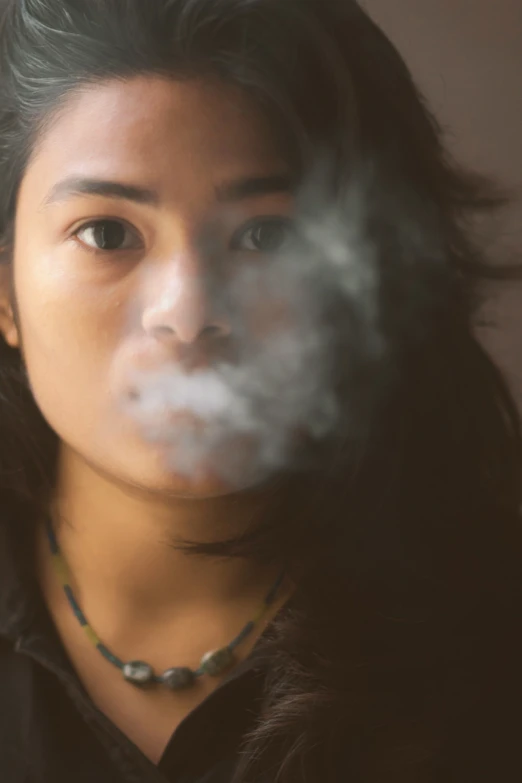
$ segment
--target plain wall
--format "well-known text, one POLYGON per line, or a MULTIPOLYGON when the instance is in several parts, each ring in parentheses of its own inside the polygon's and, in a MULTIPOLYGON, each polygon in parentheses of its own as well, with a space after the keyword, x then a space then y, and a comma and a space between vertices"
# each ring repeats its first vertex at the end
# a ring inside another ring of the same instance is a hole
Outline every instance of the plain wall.
MULTIPOLYGON (((448 146, 459 160, 495 178, 513 191, 516 201, 488 229, 485 241, 491 243, 491 251, 501 260, 517 260, 522 263, 522 0, 362 0, 362 4, 397 46, 445 130, 448 146)), ((519 401, 522 406, 522 283, 488 284, 485 304, 479 316, 493 325, 480 328, 478 332, 498 363, 503 367, 519 401)))

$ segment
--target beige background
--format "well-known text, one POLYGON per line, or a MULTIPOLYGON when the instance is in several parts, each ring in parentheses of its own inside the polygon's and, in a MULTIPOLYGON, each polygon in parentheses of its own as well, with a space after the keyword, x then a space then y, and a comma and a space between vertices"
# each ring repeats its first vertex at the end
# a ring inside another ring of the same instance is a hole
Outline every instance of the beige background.
MULTIPOLYGON (((498 258, 522 261, 522 0, 360 0, 362 4, 398 47, 443 125, 450 148, 463 162, 493 176, 513 190, 516 201, 487 231, 487 238, 498 258)), ((488 284, 486 303, 480 316, 497 324, 479 329, 484 342, 504 369, 521 405, 522 403, 522 283, 488 284)))

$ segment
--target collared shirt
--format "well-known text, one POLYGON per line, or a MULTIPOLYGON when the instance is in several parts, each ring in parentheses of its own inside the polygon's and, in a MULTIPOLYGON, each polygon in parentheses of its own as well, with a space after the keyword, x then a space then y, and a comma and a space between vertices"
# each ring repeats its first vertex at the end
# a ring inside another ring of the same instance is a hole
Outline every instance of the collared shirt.
POLYGON ((175 730, 158 765, 154 764, 109 720, 95 706, 75 673, 47 611, 28 562, 27 554, 33 547, 30 531, 22 531, 15 537, 3 521, 0 526, 0 781, 7 783, 153 783, 230 783, 242 739, 253 726, 260 709, 264 682, 264 668, 254 653, 231 672, 218 688, 187 716, 175 730))
MULTIPOLYGON (((16 520, 0 521, 0 783, 231 783, 242 740, 260 715, 268 664, 257 646, 249 658, 233 670, 214 692, 177 726, 158 765, 154 764, 95 706, 75 673, 42 599, 29 555, 33 547, 33 530, 16 520)), ((390 719, 415 727, 410 745, 419 756, 413 755, 411 769, 405 761, 409 781, 445 783, 455 780, 478 783, 520 783, 522 779, 522 714, 521 635, 519 631, 518 588, 503 591, 504 599, 481 595, 480 624, 459 614, 457 627, 436 635, 439 624, 427 638, 434 651, 422 668, 425 623, 408 625, 413 656, 396 664, 397 691, 390 719), (425 716, 430 721, 427 736, 431 745, 416 744, 415 730, 422 731, 425 716)), ((342 726, 342 743, 334 748, 328 767, 336 773, 327 780, 357 781, 374 779, 354 771, 351 754, 359 748, 357 728, 343 702, 324 718, 342 726)), ((379 717, 386 720, 389 706, 385 692, 379 717)), ((305 779, 321 783, 328 778, 321 773, 305 779)), ((265 783, 273 783, 273 775, 267 774, 265 783)))

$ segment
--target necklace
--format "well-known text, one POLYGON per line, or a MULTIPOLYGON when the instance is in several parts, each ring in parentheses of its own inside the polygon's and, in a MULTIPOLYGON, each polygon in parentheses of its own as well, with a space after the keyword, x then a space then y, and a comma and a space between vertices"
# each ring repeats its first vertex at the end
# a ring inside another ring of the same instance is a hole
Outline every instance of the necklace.
POLYGON ((201 659, 199 667, 195 670, 185 666, 169 668, 159 675, 155 673, 152 666, 142 660, 133 660, 125 662, 115 655, 104 645, 88 622, 75 597, 71 585, 69 569, 59 547, 50 519, 47 520, 47 533, 53 566, 72 610, 90 642, 94 645, 104 658, 121 671, 125 680, 137 686, 147 686, 153 684, 159 684, 175 691, 190 687, 203 675, 214 677, 219 676, 236 662, 234 651, 252 632, 265 615, 277 596, 285 575, 282 571, 265 597, 254 617, 248 621, 236 637, 225 647, 205 653, 201 659))

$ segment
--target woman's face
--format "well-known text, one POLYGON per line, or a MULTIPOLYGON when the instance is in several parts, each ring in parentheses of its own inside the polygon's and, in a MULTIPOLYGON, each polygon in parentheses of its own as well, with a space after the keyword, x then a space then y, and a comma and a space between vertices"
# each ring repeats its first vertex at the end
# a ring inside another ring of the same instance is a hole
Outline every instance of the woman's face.
POLYGON ((257 449, 255 430, 238 427, 226 431, 227 385, 213 374, 216 367, 238 368, 250 345, 276 339, 288 314, 269 286, 264 297, 259 272, 274 249, 282 245, 293 205, 288 170, 264 121, 239 92, 212 84, 142 77, 127 81, 112 81, 84 88, 67 102, 45 131, 28 166, 19 192, 14 243, 14 287, 19 329, 3 328, 8 341, 21 346, 35 399, 45 418, 68 449, 98 470, 121 481, 153 491, 204 497, 219 494, 250 484, 256 472, 248 469, 257 449), (220 469, 220 462, 233 455, 235 478, 220 469))

